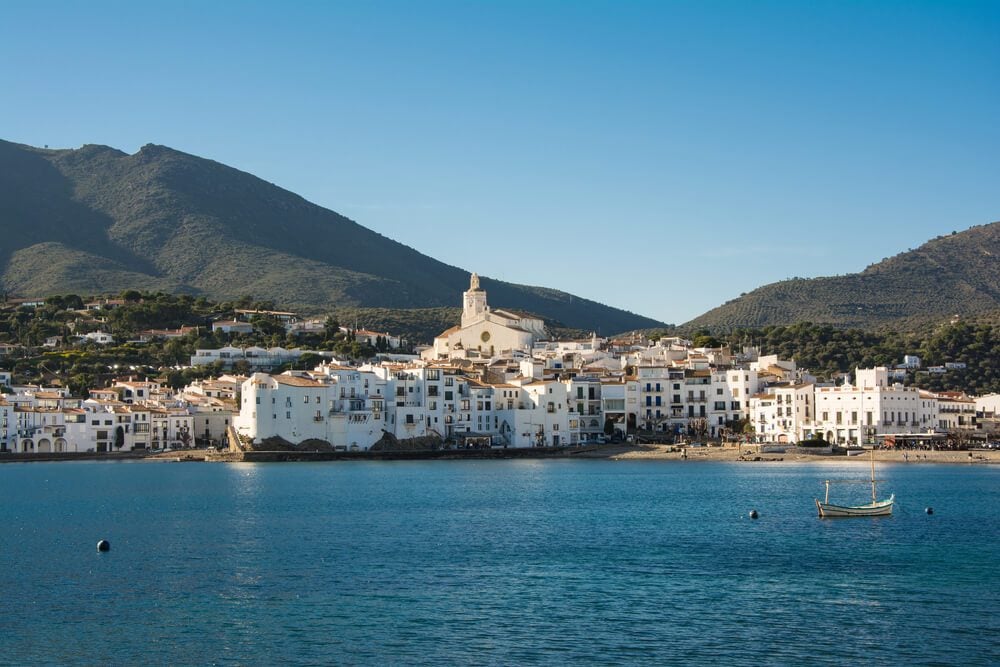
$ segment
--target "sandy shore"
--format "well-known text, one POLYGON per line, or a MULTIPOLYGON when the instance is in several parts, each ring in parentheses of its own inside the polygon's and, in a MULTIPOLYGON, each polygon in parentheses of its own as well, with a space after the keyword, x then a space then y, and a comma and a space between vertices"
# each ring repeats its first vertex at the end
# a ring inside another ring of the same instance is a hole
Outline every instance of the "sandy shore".
MULTIPOLYGON (((784 453, 760 453, 756 446, 688 447, 661 445, 621 445, 584 448, 567 448, 559 452, 548 450, 517 450, 519 457, 530 458, 536 454, 538 458, 593 458, 619 460, 668 460, 679 461, 759 462, 766 461, 867 464, 869 460, 867 452, 854 456, 802 453, 791 448, 784 453)), ((234 461, 240 458, 227 452, 208 452, 204 450, 192 449, 151 454, 95 455, 64 454, 60 455, 13 455, 0 457, 0 463, 57 460, 140 460, 166 462, 234 461)), ((874 455, 877 461, 916 465, 933 463, 948 464, 1000 464, 1000 450, 946 451, 908 451, 877 450, 874 455)), ((438 454, 427 458, 464 459, 460 450, 443 457, 438 454)), ((508 450, 492 450, 493 458, 505 458, 502 454, 513 454, 508 450)), ((485 458, 482 452, 468 452, 468 458, 485 458)), ((352 454, 343 458, 364 459, 364 455, 352 454)), ((412 453, 404 458, 419 459, 421 453, 412 453)), ((391 452, 372 459, 392 458, 391 452)))
MULTIPOLYGON (((850 463, 866 464, 870 461, 867 453, 855 456, 798 453, 790 448, 786 453, 758 453, 756 446, 694 447, 685 448, 662 445, 649 445, 636 447, 610 457, 617 460, 630 460, 647 459, 652 460, 747 461, 782 461, 850 463)), ((962 464, 1000 464, 1000 450, 951 451, 875 450, 876 461, 914 464, 937 463, 962 464)))

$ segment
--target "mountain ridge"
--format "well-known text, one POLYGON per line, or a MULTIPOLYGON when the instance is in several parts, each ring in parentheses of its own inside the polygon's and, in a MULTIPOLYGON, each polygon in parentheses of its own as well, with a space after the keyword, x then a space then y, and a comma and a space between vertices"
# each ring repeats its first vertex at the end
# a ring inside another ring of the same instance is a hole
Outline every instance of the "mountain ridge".
POLYGON ((955 315, 964 316, 980 315, 1000 309, 1000 222, 992 222, 932 239, 918 247, 884 259, 857 273, 807 279, 795 278, 764 285, 721 305, 678 327, 684 330, 706 329, 713 330, 792 324, 805 321, 842 327, 872 328, 908 322, 931 321, 955 315))
MULTIPOLYGON (((230 300, 248 294, 309 313, 321 313, 337 307, 430 308, 458 306, 470 272, 434 259, 267 181, 218 162, 151 143, 131 155, 110 147, 90 143, 78 149, 41 149, 0 140, 0 213, 13 231, 0 240, 0 279, 5 290, 34 295, 64 292, 113 293, 130 288, 188 293, 230 300)), ((615 332, 661 325, 658 321, 557 290, 481 278, 495 305, 533 312, 566 326, 615 332)))

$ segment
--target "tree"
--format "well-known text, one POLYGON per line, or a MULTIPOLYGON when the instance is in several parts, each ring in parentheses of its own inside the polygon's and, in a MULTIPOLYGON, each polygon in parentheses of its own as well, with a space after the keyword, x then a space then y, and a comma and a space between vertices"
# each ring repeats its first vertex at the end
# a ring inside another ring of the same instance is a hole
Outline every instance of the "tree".
POLYGON ((323 326, 325 339, 332 341, 340 332, 340 324, 334 316, 330 315, 326 319, 323 326))
POLYGON ((688 428, 690 434, 699 439, 704 439, 708 432, 708 420, 705 418, 697 418, 689 421, 688 428))

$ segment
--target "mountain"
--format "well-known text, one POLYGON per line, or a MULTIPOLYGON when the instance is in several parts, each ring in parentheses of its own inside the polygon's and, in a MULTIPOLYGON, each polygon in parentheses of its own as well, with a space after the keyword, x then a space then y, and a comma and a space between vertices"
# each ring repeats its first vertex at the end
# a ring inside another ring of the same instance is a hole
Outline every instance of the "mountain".
MULTIPOLYGON (((104 146, 88 145, 76 150, 49 150, 0 141, 0 219, 4 222, 0 244, 0 287, 7 292, 31 296, 72 293, 85 295, 116 293, 129 289, 201 295, 217 300, 234 300, 246 295, 307 313, 323 313, 335 308, 411 309, 460 306, 470 270, 444 264, 261 179, 222 164, 157 145, 147 145, 132 155, 104 146)), ((565 326, 610 333, 662 324, 657 321, 559 291, 481 278, 493 305, 531 312, 565 326)))
POLYGON ((726 303, 681 326, 683 330, 707 329, 720 331, 734 328, 789 324, 806 321, 844 327, 870 329, 886 326, 915 325, 956 315, 976 316, 1000 309, 1000 221, 933 239, 916 249, 905 252, 870 266, 860 273, 811 279, 792 279, 763 286, 726 303))

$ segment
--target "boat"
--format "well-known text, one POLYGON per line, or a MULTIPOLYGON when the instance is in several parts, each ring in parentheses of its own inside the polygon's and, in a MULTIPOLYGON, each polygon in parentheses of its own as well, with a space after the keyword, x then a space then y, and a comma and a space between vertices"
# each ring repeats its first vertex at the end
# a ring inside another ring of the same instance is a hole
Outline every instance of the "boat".
POLYGON ((871 476, 870 482, 872 490, 872 502, 861 505, 837 505, 829 502, 830 483, 854 483, 863 482, 863 480, 825 480, 826 492, 824 501, 815 500, 820 518, 887 516, 891 515, 894 502, 894 493, 888 499, 882 500, 877 499, 876 485, 879 480, 875 479, 874 451, 870 450, 871 476))

